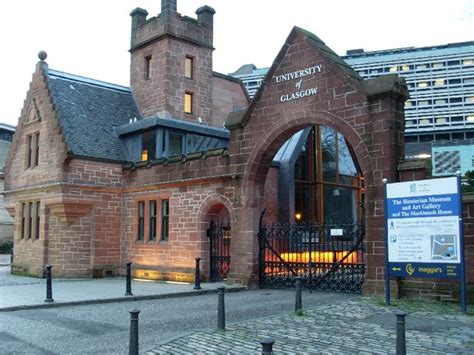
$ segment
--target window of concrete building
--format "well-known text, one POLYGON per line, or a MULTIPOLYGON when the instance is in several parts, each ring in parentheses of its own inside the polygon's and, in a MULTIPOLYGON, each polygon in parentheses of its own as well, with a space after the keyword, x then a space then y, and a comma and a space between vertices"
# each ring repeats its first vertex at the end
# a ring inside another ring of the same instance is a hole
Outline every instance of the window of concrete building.
POLYGON ((434 86, 444 86, 446 83, 446 79, 436 79, 434 82, 434 86))
POLYGON ((447 62, 448 67, 449 66, 453 66, 460 65, 460 60, 451 60, 447 62))
POLYGON ((443 68, 444 66, 444 62, 437 62, 432 64, 432 68, 435 69, 443 68))
POLYGON ((157 201, 149 201, 149 240, 152 241, 156 240, 156 228, 157 222, 156 224, 157 208, 157 201))
POLYGON ((360 203, 363 193, 363 178, 351 148, 343 136, 331 128, 322 126, 315 126, 311 130, 294 167, 295 195, 295 222, 312 223, 326 221, 358 221, 361 217, 360 203))
POLYGON ((142 241, 144 240, 145 219, 145 202, 143 201, 139 201, 138 204, 138 223, 137 236, 137 240, 142 241))
POLYGON ((40 201, 37 201, 36 204, 36 210, 35 217, 36 215, 35 232, 35 239, 39 239, 40 237, 40 201))
POLYGON ((469 96, 465 98, 465 102, 468 103, 474 103, 474 96, 469 96))
POLYGON ((185 59, 185 77, 191 79, 193 79, 193 60, 194 62, 193 57, 189 56, 186 56, 185 59))
POLYGON ((472 65, 474 64, 474 60, 469 58, 470 59, 464 59, 463 61, 463 65, 467 66, 468 65, 472 65))
POLYGON ((151 78, 152 74, 152 56, 146 56, 144 59, 144 78, 145 80, 149 80, 151 78))
POLYGON ((165 199, 161 201, 161 241, 168 241, 169 237, 169 200, 165 199))
POLYGON ((192 114, 193 112, 193 93, 189 92, 186 92, 184 96, 184 111, 185 113, 192 114))
POLYGON ((418 88, 423 89, 429 87, 429 83, 427 82, 419 82, 417 86, 418 88))

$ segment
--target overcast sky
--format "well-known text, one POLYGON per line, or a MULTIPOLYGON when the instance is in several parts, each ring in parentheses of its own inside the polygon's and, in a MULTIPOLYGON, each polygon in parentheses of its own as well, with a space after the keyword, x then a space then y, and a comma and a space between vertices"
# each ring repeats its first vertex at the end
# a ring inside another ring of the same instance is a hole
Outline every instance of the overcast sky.
MULTIPOLYGON (((178 0, 178 13, 196 18, 195 10, 202 5, 212 6, 216 10, 214 26, 214 70, 223 73, 233 72, 243 64, 253 63, 258 67, 269 67, 294 25, 304 28, 318 35, 328 46, 342 56, 347 49, 363 48, 367 50, 374 50, 414 46, 426 46, 474 40, 473 0, 399 0, 393 1, 377 0, 178 0)), ((151 17, 160 13, 161 0, 6 0, 0 2, 0 29, 1 43, 0 66, 2 73, 0 122, 16 125, 36 62, 38 50, 45 50, 48 54, 47 62, 50 68, 127 86, 129 82, 130 11, 137 7, 145 8, 151 17)))

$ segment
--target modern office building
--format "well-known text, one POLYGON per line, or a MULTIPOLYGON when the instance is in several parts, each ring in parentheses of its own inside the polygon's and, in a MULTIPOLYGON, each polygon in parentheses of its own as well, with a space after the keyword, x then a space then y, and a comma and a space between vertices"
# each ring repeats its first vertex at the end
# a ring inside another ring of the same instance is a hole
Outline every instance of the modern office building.
MULTIPOLYGON (((362 78, 369 79, 383 75, 395 73, 405 78, 410 94, 410 98, 405 104, 405 154, 407 158, 424 157, 433 157, 433 166, 442 164, 435 159, 432 147, 441 144, 455 146, 459 145, 466 146, 465 140, 474 139, 474 42, 463 42, 444 45, 417 48, 413 47, 366 52, 362 49, 348 50, 346 56, 342 57, 362 78)), ((268 68, 258 69, 250 64, 243 66, 231 75, 242 80, 246 86, 250 96, 254 95, 258 86, 263 80, 268 68)), ((441 170, 433 170, 436 175, 444 174, 441 170)), ((453 169, 448 169, 447 173, 451 173, 453 169)), ((452 166, 457 166, 454 161, 452 166)), ((445 163, 447 158, 443 156, 445 163)))

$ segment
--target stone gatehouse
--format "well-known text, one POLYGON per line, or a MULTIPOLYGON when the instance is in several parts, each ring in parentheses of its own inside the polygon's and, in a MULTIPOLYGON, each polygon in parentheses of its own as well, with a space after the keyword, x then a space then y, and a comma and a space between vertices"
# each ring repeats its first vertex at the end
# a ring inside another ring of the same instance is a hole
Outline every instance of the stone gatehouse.
POLYGON ((53 70, 46 64, 46 53, 41 52, 21 114, 6 167, 5 199, 7 208, 15 220, 15 241, 14 272, 42 276, 45 263, 53 264, 53 275, 64 277, 99 277, 122 274, 126 261, 132 261, 134 277, 183 281, 192 281, 196 257, 201 257, 203 279, 212 279, 211 255, 215 251, 210 236, 211 224, 218 224, 225 232, 227 255, 231 259, 220 272, 229 282, 250 285, 258 285, 259 252, 258 233, 262 209, 266 210, 263 222, 312 223, 337 218, 365 223, 365 293, 383 292, 384 267, 383 198, 382 178, 397 182, 402 176, 397 169, 404 154, 404 103, 409 94, 403 80, 394 75, 364 80, 354 71, 317 36, 298 27, 292 29, 255 97, 250 101, 240 81, 212 70, 214 10, 206 5, 197 9, 197 19, 179 15, 176 0, 163 0, 160 15, 149 18, 146 10, 138 8, 132 12, 130 88, 120 86, 53 70))

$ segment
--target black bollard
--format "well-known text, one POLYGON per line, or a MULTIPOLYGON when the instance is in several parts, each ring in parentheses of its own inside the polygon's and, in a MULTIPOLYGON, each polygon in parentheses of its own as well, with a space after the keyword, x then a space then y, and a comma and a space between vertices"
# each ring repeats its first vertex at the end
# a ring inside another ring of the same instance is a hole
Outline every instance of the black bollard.
POLYGON ((13 246, 11 252, 11 257, 10 264, 12 267, 13 264, 14 254, 14 250, 13 246))
POLYGON ((133 294, 131 288, 131 268, 132 262, 127 262, 126 265, 126 289, 125 296, 132 296, 133 294))
POLYGON ((201 289, 200 282, 200 262, 201 258, 200 257, 196 257, 195 259, 196 263, 195 270, 195 284, 193 288, 193 289, 197 289, 197 290, 201 289))
POLYGON ((224 297, 225 287, 218 287, 218 314, 217 329, 220 330, 225 330, 225 302, 224 297))
POLYGON ((51 273, 52 265, 47 264, 45 267, 46 279, 46 297, 45 302, 51 303, 49 302, 54 302, 54 300, 52 296, 52 284, 51 273))
POLYGON ((295 278, 296 282, 296 291, 295 308, 295 312, 297 312, 300 310, 302 310, 302 279, 301 277, 297 277, 295 278))
POLYGON ((406 349, 405 328, 405 317, 408 313, 401 311, 396 311, 395 314, 397 318, 396 322, 397 322, 396 346, 396 355, 406 355, 406 349))
POLYGON ((272 338, 268 338, 261 341, 260 342, 262 346, 262 355, 272 355, 273 353, 273 347, 274 341, 272 338))
POLYGON ((139 332, 138 323, 140 310, 135 309, 131 311, 130 312, 130 330, 129 351, 129 355, 138 355, 139 353, 139 332))

